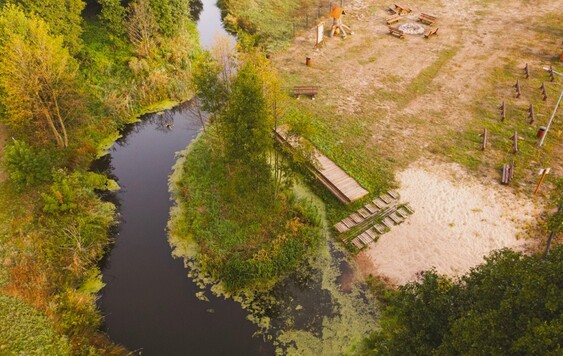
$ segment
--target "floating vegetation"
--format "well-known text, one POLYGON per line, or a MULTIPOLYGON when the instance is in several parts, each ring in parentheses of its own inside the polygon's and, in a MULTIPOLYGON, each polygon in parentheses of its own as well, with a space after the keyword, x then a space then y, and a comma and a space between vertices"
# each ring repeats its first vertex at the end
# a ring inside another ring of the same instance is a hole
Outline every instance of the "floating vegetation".
MULTIPOLYGON (((173 248, 173 256, 183 258, 189 271, 188 276, 194 280, 203 291, 197 293, 200 300, 205 291, 210 291, 216 295, 235 299, 249 314, 248 318, 259 327, 259 336, 272 341, 278 354, 301 355, 326 355, 351 353, 355 344, 377 327, 378 312, 375 306, 376 301, 371 297, 365 285, 355 279, 355 264, 347 259, 347 255, 343 248, 332 241, 326 220, 324 203, 307 188, 298 184, 293 188, 296 195, 301 199, 306 199, 316 206, 323 220, 324 238, 314 256, 312 256, 294 272, 268 290, 258 291, 252 288, 244 289, 234 294, 227 292, 220 282, 204 275, 196 262, 197 246, 191 238, 188 227, 181 218, 181 212, 178 206, 172 208, 169 226, 169 241, 173 248)), ((180 157, 174 169, 170 185, 172 189, 186 158, 180 157)))

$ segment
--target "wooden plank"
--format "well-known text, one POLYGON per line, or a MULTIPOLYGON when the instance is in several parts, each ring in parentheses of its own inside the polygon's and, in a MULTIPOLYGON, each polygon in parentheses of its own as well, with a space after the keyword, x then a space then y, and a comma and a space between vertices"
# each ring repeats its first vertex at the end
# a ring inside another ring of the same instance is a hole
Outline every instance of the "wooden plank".
POLYGON ((372 203, 380 209, 383 209, 387 204, 380 199, 377 198, 372 201, 372 203))
POLYGON ((366 203, 368 204, 364 205, 364 208, 368 210, 371 214, 375 214, 379 209, 371 203, 366 203))
POLYGON ((411 205, 407 203, 407 204, 404 205, 404 207, 409 214, 413 214, 414 213, 414 209, 410 206, 411 205))
POLYGON ((396 191, 390 190, 392 191, 388 191, 387 194, 391 196, 393 199, 398 200, 400 197, 399 193, 396 191))
POLYGON ((350 218, 357 224, 362 223, 360 222, 364 221, 364 217, 363 219, 359 214, 355 213, 353 213, 348 217, 350 218))
POLYGON ((349 230, 349 229, 344 223, 340 222, 334 225, 334 226, 339 233, 342 233, 349 230))
POLYGON ((398 215, 404 218, 405 218, 409 215, 411 214, 407 212, 405 208, 401 207, 402 208, 399 208, 396 212, 398 215))
MULTIPOLYGON (((369 192, 358 184, 356 181, 337 165, 317 150, 315 152, 315 157, 319 164, 319 167, 311 167, 316 174, 317 179, 328 189, 342 202, 347 204, 362 198, 368 194, 369 192)), ((299 139, 287 139, 287 129, 282 126, 277 128, 276 129, 276 137, 280 142, 284 142, 295 148, 300 145, 299 139)))
POLYGON ((357 210, 358 214, 362 216, 364 219, 368 218, 371 214, 365 209, 363 208, 361 208, 357 210))
POLYGON ((342 220, 342 221, 346 226, 350 228, 356 225, 356 224, 351 218, 347 217, 342 220))
POLYGON ((357 237, 363 242, 363 243, 367 245, 372 241, 370 237, 367 234, 363 233, 357 237))
POLYGON ((377 233, 374 229, 373 227, 366 230, 365 234, 366 232, 370 237, 370 238, 374 239, 378 234, 377 233))
POLYGON ((404 219, 397 215, 395 211, 394 213, 390 214, 389 217, 394 223, 398 225, 404 221, 404 219))
POLYGON ((354 238, 351 242, 353 245, 359 249, 361 249, 365 246, 364 245, 360 240, 359 238, 354 238))
POLYGON ((380 196, 379 195, 379 199, 380 199, 387 204, 387 205, 391 203, 392 201, 389 197, 384 194, 380 196))

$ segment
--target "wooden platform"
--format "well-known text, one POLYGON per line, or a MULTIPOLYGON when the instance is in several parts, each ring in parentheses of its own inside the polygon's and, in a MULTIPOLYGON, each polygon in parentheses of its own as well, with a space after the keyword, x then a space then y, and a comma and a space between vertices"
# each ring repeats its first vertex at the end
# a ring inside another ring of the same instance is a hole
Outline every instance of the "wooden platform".
MULTIPOLYGON (((319 181, 337 197, 343 203, 348 204, 366 196, 369 192, 361 186, 341 168, 319 151, 315 149, 315 157, 318 163, 318 167, 312 167, 313 172, 319 181)), ((299 145, 299 139, 287 139, 287 128, 282 126, 277 128, 275 132, 277 140, 281 142, 295 148, 299 145)))

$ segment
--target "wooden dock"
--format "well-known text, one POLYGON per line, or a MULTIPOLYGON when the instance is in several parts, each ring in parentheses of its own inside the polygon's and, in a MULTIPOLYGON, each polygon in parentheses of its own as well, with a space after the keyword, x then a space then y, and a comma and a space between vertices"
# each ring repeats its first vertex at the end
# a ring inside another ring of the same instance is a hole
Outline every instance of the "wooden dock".
MULTIPOLYGON (((369 192, 361 186, 341 168, 319 151, 315 149, 315 157, 318 163, 318 167, 312 167, 313 172, 319 181, 337 197, 343 203, 348 204, 366 196, 369 192)), ((276 139, 282 143, 295 148, 299 146, 299 139, 292 138, 288 140, 287 128, 283 127, 278 127, 275 131, 276 139)))

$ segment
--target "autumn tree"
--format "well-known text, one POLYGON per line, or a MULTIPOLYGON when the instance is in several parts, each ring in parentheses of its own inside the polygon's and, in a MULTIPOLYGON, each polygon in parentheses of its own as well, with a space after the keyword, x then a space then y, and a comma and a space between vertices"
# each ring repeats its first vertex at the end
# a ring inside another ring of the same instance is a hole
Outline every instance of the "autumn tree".
POLYGON ((129 38, 135 47, 137 52, 140 57, 149 57, 157 42, 158 32, 158 26, 152 9, 148 0, 135 0, 128 6, 127 33, 129 38))
POLYGON ((81 14, 85 6, 84 0, 14 0, 15 4, 21 4, 26 13, 34 13, 43 19, 48 25, 50 35, 57 36, 61 35, 63 39, 63 44, 73 54, 77 53, 82 48, 82 43, 81 37, 82 31, 82 18, 81 14))
POLYGON ((76 84, 77 64, 63 45, 63 38, 50 36, 48 25, 35 14, 26 15, 19 6, 5 5, 0 16, 0 48, 2 55, 0 59, 0 89, 3 93, 0 100, 5 109, 5 121, 14 128, 31 135, 36 140, 49 132, 59 147, 67 147, 69 143, 67 123, 78 118, 81 99, 76 84))

